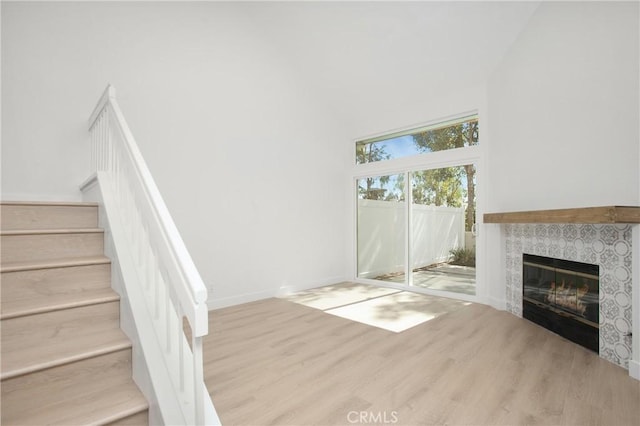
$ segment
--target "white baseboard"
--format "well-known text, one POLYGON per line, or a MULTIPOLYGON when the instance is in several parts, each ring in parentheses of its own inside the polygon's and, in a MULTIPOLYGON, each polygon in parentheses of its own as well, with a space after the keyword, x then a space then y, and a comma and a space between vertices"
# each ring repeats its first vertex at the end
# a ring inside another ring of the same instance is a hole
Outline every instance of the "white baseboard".
POLYGON ((486 297, 486 300, 487 304, 498 310, 505 311, 506 309, 506 302, 504 299, 500 299, 492 297, 486 297))
MULTIPOLYGON (((321 280, 308 282, 294 285, 283 285, 278 288, 274 288, 256 292, 242 294, 220 298, 210 297, 207 303, 209 310, 214 310, 264 299, 281 296, 300 291, 341 282, 349 280, 343 276, 339 276, 321 280)), ((211 293, 216 294, 213 291, 211 293)))
POLYGON ((311 281, 304 283, 299 283, 295 285, 284 285, 279 288, 276 296, 282 296, 300 291, 308 290, 314 288, 335 284, 347 281, 351 281, 344 276, 334 276, 326 279, 311 281))
POLYGON ((232 296, 220 298, 209 298, 207 301, 208 310, 214 310, 237 305, 251 302, 268 298, 275 297, 278 290, 270 289, 268 290, 252 293, 248 293, 232 296))
POLYGON ((640 380, 640 361, 630 360, 629 363, 629 376, 637 380, 640 380))

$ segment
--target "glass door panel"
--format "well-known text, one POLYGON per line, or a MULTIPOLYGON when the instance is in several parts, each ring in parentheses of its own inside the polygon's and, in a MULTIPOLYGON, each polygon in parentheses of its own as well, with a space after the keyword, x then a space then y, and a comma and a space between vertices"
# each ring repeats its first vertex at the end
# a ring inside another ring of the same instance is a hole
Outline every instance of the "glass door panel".
POLYGON ((436 290, 475 295, 475 239, 474 230, 476 205, 475 198, 476 178, 475 165, 470 164, 459 166, 418 171, 409 173, 411 197, 410 212, 410 241, 409 262, 412 272, 409 283, 414 286, 436 290))
POLYGON ((405 174, 397 174, 357 179, 357 277, 397 283, 405 283, 406 256, 407 252, 406 231, 407 217, 405 197, 405 174))

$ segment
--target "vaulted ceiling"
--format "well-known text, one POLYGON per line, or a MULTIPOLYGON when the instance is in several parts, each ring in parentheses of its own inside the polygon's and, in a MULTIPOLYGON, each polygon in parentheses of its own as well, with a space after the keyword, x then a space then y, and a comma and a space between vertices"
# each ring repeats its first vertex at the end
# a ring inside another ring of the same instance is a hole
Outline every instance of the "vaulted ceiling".
POLYGON ((246 9, 257 26, 277 45, 304 77, 332 106, 344 120, 357 120, 359 115, 378 103, 414 102, 420 97, 443 94, 448 91, 484 83, 525 26, 540 2, 427 2, 317 2, 253 3, 246 9))

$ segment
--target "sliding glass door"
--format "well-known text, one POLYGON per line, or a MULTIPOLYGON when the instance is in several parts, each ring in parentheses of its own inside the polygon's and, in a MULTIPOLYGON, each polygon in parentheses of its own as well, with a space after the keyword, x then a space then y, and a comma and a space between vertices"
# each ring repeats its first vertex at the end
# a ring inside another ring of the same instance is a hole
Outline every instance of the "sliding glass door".
POLYGON ((357 217, 358 277, 391 282, 405 282, 406 246, 406 215, 404 179, 405 174, 366 177, 357 181, 357 217))
POLYGON ((412 272, 407 284, 427 289, 475 295, 475 238, 474 231, 476 205, 475 196, 475 166, 471 164, 458 166, 409 172, 411 197, 409 240, 409 264, 412 272))
POLYGON ((432 291, 471 295, 476 295, 475 272, 476 163, 480 161, 478 116, 474 114, 357 141, 355 151, 357 203, 357 277, 432 291))
POLYGON ((365 177, 357 180, 357 277, 434 290, 475 295, 475 236, 473 231, 475 222, 475 167, 472 163, 458 166, 405 172, 389 175, 365 177))

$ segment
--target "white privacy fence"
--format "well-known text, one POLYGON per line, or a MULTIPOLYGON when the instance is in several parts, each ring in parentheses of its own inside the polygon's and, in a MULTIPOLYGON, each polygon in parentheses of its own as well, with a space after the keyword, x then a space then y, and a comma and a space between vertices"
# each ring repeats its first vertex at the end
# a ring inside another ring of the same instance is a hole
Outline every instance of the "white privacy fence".
MULTIPOLYGON (((358 245, 358 273, 360 277, 372 278, 386 274, 404 271, 405 265, 406 238, 405 233, 406 214, 404 202, 369 200, 358 200, 358 221, 357 225, 358 245)), ((463 208, 420 205, 412 205, 411 216, 412 223, 411 230, 411 269, 447 261, 451 258, 450 250, 465 247, 465 213, 463 208)))
POLYGON ((218 424, 218 420, 203 379, 203 336, 208 334, 207 290, 185 246, 129 129, 115 98, 115 90, 109 85, 100 99, 89 121, 91 140, 91 162, 103 195, 104 207, 108 217, 110 230, 136 325, 139 330, 140 345, 153 383, 153 389, 165 422, 183 424, 218 424))

